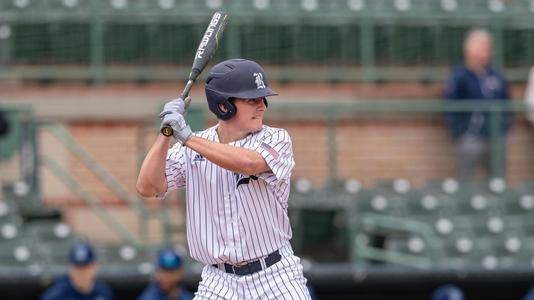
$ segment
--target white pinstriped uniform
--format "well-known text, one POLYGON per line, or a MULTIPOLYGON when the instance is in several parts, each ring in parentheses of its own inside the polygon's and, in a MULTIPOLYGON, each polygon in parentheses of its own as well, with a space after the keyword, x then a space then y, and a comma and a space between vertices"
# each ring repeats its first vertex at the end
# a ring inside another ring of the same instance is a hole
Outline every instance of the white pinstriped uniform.
MULTIPOLYGON (((261 130, 228 144, 257 151, 266 161, 272 171, 249 177, 219 167, 189 148, 176 144, 167 154, 166 171, 168 190, 185 187, 187 200, 187 236, 191 256, 206 265, 202 273, 202 279, 195 299, 310 299, 299 258, 294 256, 289 241, 292 234, 287 212, 287 205, 291 172, 294 163, 291 140, 286 130, 263 125, 261 130), (278 249, 282 257, 280 262, 253 274, 241 276, 227 273, 211 265, 224 264, 239 265, 262 258, 278 249)), ((219 143, 216 125, 194 135, 219 143)))

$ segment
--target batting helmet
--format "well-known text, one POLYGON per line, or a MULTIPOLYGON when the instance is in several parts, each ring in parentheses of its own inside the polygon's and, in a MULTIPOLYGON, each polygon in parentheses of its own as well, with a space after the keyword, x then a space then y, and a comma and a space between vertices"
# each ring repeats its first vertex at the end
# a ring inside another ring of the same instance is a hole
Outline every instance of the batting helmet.
MULTIPOLYGON (((269 88, 264 70, 260 65, 253 61, 242 59, 230 59, 217 64, 210 71, 206 80, 205 90, 209 108, 220 120, 229 120, 236 112, 236 107, 228 100, 231 98, 252 99, 276 95, 278 94, 269 88), (220 109, 219 104, 221 104, 228 110, 225 112, 220 109)), ((266 99, 264 104, 268 105, 266 99)))

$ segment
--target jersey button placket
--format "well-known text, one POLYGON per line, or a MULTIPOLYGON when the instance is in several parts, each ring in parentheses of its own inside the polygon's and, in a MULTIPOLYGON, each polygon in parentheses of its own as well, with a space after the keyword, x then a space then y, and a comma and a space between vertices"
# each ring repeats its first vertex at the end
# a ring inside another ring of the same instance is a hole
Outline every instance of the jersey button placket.
POLYGON ((244 233, 241 232, 239 224, 240 214, 239 204, 236 197, 235 193, 237 193, 237 191, 236 191, 232 194, 232 198, 234 202, 236 210, 235 211, 234 218, 232 219, 232 223, 234 230, 235 234, 236 233, 234 241, 236 248, 236 252, 238 256, 238 257, 242 257, 241 237, 244 233))
POLYGON ((240 244, 241 242, 241 234, 239 226, 239 209, 238 207, 239 205, 236 197, 235 192, 230 192, 228 194, 229 201, 231 202, 232 213, 231 218, 231 231, 230 233, 232 237, 232 244, 234 252, 238 257, 242 257, 240 244))
POLYGON ((229 248, 233 248, 234 244, 233 239, 234 232, 233 234, 232 229, 233 214, 232 209, 231 198, 229 193, 226 193, 223 198, 224 198, 224 206, 226 225, 225 243, 228 247, 229 248))

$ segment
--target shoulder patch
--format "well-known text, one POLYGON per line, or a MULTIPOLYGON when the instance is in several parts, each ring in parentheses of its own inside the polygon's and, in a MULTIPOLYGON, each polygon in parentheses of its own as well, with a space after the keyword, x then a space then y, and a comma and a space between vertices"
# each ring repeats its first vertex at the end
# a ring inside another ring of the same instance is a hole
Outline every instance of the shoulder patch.
POLYGON ((268 152, 273 158, 278 159, 280 156, 280 154, 274 149, 269 145, 266 143, 262 142, 260 146, 260 147, 268 152))

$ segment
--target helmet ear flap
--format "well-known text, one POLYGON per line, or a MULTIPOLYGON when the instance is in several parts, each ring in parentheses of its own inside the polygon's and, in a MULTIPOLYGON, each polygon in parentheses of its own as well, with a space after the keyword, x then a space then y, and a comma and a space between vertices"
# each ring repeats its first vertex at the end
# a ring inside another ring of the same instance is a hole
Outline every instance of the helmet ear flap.
POLYGON ((237 110, 234 104, 231 103, 226 96, 222 94, 212 90, 208 88, 205 89, 209 108, 211 112, 215 114, 219 119, 223 120, 227 120, 231 118, 235 114, 237 110), (219 105, 223 105, 226 109, 226 112, 220 109, 219 105))
POLYGON ((237 110, 236 106, 229 101, 227 100, 220 104, 223 105, 226 109, 227 110, 226 112, 222 111, 218 106, 217 108, 219 112, 218 117, 222 120, 227 120, 234 116, 237 110))

